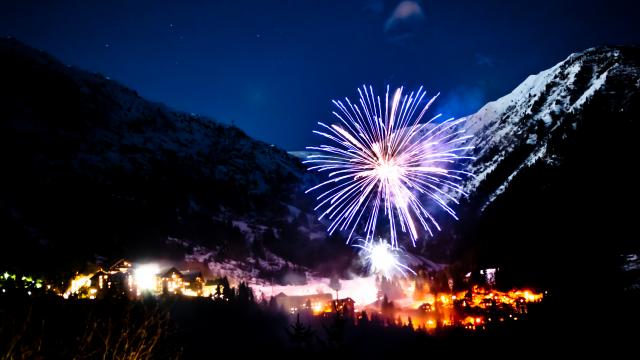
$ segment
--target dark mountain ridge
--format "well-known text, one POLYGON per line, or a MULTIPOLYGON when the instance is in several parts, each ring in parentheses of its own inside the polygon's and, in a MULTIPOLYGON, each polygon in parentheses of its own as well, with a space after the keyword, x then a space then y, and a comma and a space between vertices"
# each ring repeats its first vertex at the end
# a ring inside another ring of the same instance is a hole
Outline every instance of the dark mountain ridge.
MULTIPOLYGON (((69 267, 80 259, 91 259, 94 255, 116 258, 125 254, 182 258, 188 249, 178 249, 168 238, 186 239, 189 243, 216 248, 220 257, 243 257, 250 254, 251 242, 232 221, 269 225, 255 228, 257 233, 280 233, 292 220, 290 206, 305 208, 305 200, 298 197, 300 184, 307 174, 300 161, 279 148, 251 138, 238 128, 195 115, 175 111, 164 105, 146 101, 135 92, 103 76, 64 65, 44 52, 29 48, 12 39, 1 39, 0 43, 1 77, 0 104, 0 158, 4 168, 0 193, 0 218, 6 246, 15 247, 15 251, 3 251, 2 262, 18 266, 27 262, 47 267, 57 264, 69 267)), ((278 247, 278 239, 269 236, 272 247, 278 247)))

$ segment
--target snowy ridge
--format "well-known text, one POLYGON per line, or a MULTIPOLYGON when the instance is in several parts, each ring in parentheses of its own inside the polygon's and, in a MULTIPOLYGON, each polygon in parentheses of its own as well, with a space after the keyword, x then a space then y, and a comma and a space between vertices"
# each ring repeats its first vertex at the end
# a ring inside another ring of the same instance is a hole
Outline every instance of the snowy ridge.
MULTIPOLYGON (((213 249, 198 245, 190 241, 171 237, 166 240, 169 243, 173 242, 191 250, 185 256, 185 261, 189 263, 200 263, 206 266, 209 270, 211 276, 216 277, 228 277, 230 281, 234 283, 245 282, 251 284, 267 284, 268 280, 261 276, 261 272, 273 272, 287 269, 300 268, 300 267, 284 259, 269 251, 265 251, 265 259, 249 257, 241 260, 225 259, 216 259, 220 249, 213 249)), ((308 272, 308 269, 301 268, 304 272, 308 272)))
POLYGON ((504 182, 497 190, 490 195, 488 199, 481 208, 480 211, 484 211, 487 207, 490 204, 501 194, 505 191, 515 176, 524 168, 533 165, 537 160, 542 158, 545 154, 547 149, 546 144, 542 146, 538 150, 530 155, 525 162, 520 165, 504 182))
POLYGON ((615 48, 593 48, 581 53, 572 54, 568 58, 549 69, 528 77, 509 94, 499 99, 488 103, 476 113, 469 116, 462 126, 466 133, 475 135, 468 144, 475 147, 468 155, 476 158, 464 170, 476 175, 463 181, 463 189, 472 197, 478 189, 499 167, 513 166, 487 196, 481 206, 481 212, 507 189, 511 182, 521 170, 542 161, 549 165, 558 165, 558 160, 548 143, 555 132, 563 130, 567 124, 576 129, 577 123, 564 124, 570 114, 575 114, 595 96, 606 91, 607 85, 612 77, 629 76, 638 77, 637 69, 622 62, 621 51, 615 48), (507 164, 506 160, 517 151, 526 153, 519 164, 507 164))

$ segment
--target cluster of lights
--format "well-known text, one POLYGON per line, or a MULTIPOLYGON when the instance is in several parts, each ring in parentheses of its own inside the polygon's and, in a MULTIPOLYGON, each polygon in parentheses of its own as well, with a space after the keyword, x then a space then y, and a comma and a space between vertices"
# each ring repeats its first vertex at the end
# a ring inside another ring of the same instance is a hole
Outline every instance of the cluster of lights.
POLYGON ((72 295, 84 298, 95 299, 100 291, 104 289, 113 287, 115 281, 124 286, 126 291, 131 295, 140 296, 144 294, 152 294, 156 295, 166 291, 173 294, 179 294, 187 296, 204 296, 204 291, 197 286, 204 287, 204 282, 202 277, 197 277, 194 284, 183 280, 182 274, 172 273, 169 278, 160 277, 160 266, 154 263, 134 265, 126 261, 121 261, 106 271, 102 270, 89 274, 78 274, 71 280, 68 289, 61 295, 67 299, 72 295), (197 289, 191 288, 193 284, 197 289), (112 278, 117 277, 118 281, 112 278))
MULTIPOLYGON (((32 290, 38 290, 44 287, 44 281, 41 279, 34 278, 31 276, 24 275, 19 277, 15 274, 4 272, 0 277, 0 288, 2 288, 2 293, 7 293, 7 284, 12 284, 8 287, 21 289, 22 291, 27 290, 26 292, 28 295, 32 295, 32 290)), ((49 284, 46 289, 50 289, 49 284)))

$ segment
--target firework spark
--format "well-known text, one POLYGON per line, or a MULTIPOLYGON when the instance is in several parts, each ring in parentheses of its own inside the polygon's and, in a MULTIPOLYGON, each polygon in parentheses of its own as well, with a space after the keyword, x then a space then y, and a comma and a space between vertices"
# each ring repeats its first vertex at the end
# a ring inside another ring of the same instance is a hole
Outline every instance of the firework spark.
POLYGON ((390 278, 395 274, 401 274, 404 276, 408 272, 415 273, 412 269, 405 265, 401 259, 404 255, 401 249, 392 247, 387 241, 380 239, 378 242, 362 240, 352 246, 360 248, 359 255, 371 273, 384 275, 385 277, 390 278))
POLYGON ((329 171, 329 179, 306 192, 325 187, 325 191, 316 198, 320 202, 315 209, 325 208, 319 218, 327 216, 332 221, 328 230, 331 235, 336 229, 349 232, 348 243, 362 218, 364 221, 365 242, 372 242, 381 208, 388 221, 390 229, 389 237, 392 247, 398 248, 397 228, 408 233, 414 246, 419 235, 416 223, 433 236, 432 227, 440 230, 438 223, 421 202, 421 197, 427 197, 457 220, 456 213, 446 202, 458 203, 450 193, 465 194, 457 181, 469 173, 449 168, 458 160, 471 158, 461 154, 473 147, 461 145, 469 138, 457 125, 466 119, 448 119, 439 123, 435 121, 439 115, 420 125, 421 119, 438 94, 425 103, 425 92, 421 86, 418 91, 403 96, 403 88, 397 88, 390 99, 388 86, 385 98, 375 97, 371 86, 359 89, 359 105, 346 98, 345 102, 333 101, 339 112, 332 112, 340 122, 330 125, 319 123, 323 130, 314 132, 331 141, 332 145, 306 148, 321 153, 308 156, 305 162, 312 165, 308 170, 329 171))

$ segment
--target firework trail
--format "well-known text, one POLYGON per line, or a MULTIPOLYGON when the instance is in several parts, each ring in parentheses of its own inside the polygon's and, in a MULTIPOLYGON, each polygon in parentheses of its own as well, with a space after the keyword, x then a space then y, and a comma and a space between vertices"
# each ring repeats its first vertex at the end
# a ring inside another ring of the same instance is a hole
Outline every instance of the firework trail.
POLYGON ((381 239, 378 241, 368 241, 360 239, 352 246, 359 248, 359 255, 368 269, 370 273, 381 274, 390 279, 394 274, 399 273, 404 276, 409 272, 415 275, 414 271, 403 263, 402 258, 405 254, 401 249, 392 247, 388 242, 381 239))
POLYGON ((326 216, 332 221, 328 230, 331 235, 336 229, 349 232, 348 243, 362 218, 364 224, 365 242, 372 242, 381 208, 388 221, 390 229, 389 237, 392 247, 398 248, 397 228, 408 233, 414 246, 418 237, 418 225, 433 236, 432 226, 440 230, 438 223, 421 202, 421 197, 429 198, 457 220, 455 212, 446 202, 458 203, 450 193, 465 194, 457 181, 469 173, 449 168, 459 159, 472 159, 461 154, 473 147, 461 145, 472 136, 466 134, 456 126, 466 119, 450 119, 435 123, 440 114, 420 125, 420 121, 438 95, 425 102, 426 93, 421 86, 417 92, 403 95, 403 88, 397 88, 390 98, 388 85, 384 99, 375 96, 371 87, 363 86, 358 92, 360 96, 358 103, 351 103, 348 97, 343 101, 332 101, 339 111, 332 112, 340 122, 330 125, 318 122, 322 129, 314 132, 329 140, 331 144, 306 148, 320 153, 307 156, 305 163, 312 165, 309 169, 329 173, 328 180, 308 190, 325 189, 316 199, 320 202, 315 209, 325 208, 319 219, 326 216))

